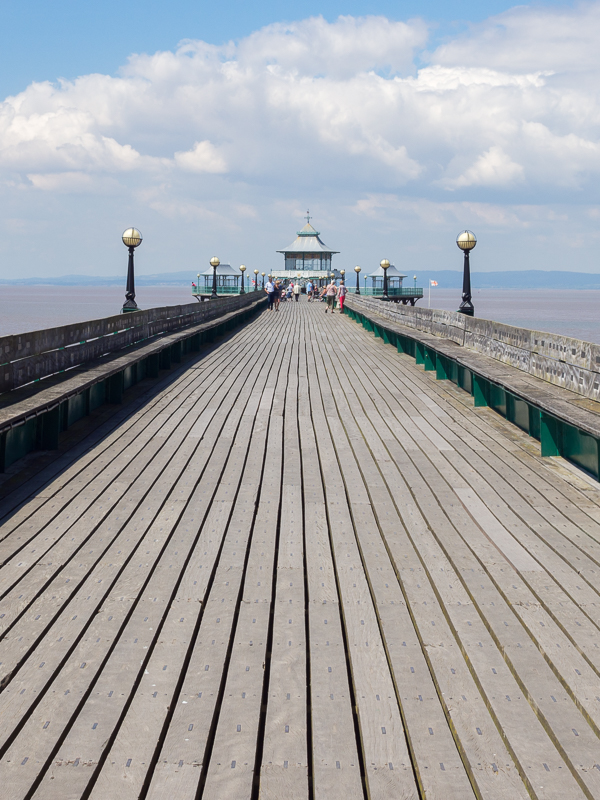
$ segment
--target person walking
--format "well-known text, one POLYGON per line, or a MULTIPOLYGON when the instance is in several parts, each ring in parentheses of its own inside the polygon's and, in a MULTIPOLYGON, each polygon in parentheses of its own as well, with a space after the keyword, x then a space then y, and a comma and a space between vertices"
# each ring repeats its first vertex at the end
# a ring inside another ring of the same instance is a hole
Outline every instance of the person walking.
POLYGON ((281 298, 281 288, 280 281, 277 279, 275 282, 275 290, 274 305, 275 311, 279 311, 279 307, 281 298))
POLYGON ((313 298, 313 285, 311 281, 309 280, 306 287, 307 294, 308 298, 308 302, 311 302, 313 298))
POLYGON ((293 288, 293 292, 294 296, 296 302, 298 302, 300 293, 300 285, 297 281, 293 288))
POLYGON ((340 310, 340 314, 344 314, 344 304, 347 291, 343 279, 337 289, 337 298, 340 310))
POLYGON ((276 293, 275 289, 275 285, 270 278, 265 285, 265 292, 267 293, 268 301, 268 307, 269 311, 273 311, 273 307, 276 293))
POLYGON ((326 288, 325 294, 326 298, 327 305, 325 310, 325 314, 330 309, 333 314, 334 309, 334 305, 336 297, 337 288, 333 279, 326 288))

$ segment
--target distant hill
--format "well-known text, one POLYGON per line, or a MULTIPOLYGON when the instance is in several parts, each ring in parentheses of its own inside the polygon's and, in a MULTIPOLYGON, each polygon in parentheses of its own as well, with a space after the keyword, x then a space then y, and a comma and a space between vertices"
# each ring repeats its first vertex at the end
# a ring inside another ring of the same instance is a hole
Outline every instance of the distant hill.
MULTIPOLYGON (((576 289, 580 290, 593 289, 600 289, 600 274, 580 272, 535 270, 513 271, 481 272, 474 270, 472 274, 472 289, 576 289)), ((94 286, 125 286, 126 274, 115 276, 97 276, 71 275, 49 278, 0 279, 0 285, 94 286)), ((156 273, 151 275, 136 274, 136 286, 189 286, 196 277, 193 271, 156 273)), ((462 271, 454 270, 417 270, 417 285, 427 287, 427 280, 436 280, 440 288, 462 288, 462 271)), ((412 281, 408 278, 404 280, 406 286, 412 285, 412 281)))
MULTIPOLYGON (((109 276, 67 275, 56 277, 38 277, 14 279, 0 279, 0 285, 36 285, 59 286, 125 286, 126 280, 126 272, 121 275, 109 276)), ((146 275, 136 273, 135 278, 136 286, 172 286, 191 285, 192 280, 196 281, 196 275, 191 271, 183 271, 146 275)))
MULTIPOLYGON (((538 270, 482 272, 472 270, 471 277, 472 289, 577 289, 581 290, 590 289, 600 289, 600 274, 579 272, 561 271, 546 271, 538 270)), ((417 271, 417 285, 426 285, 427 280, 437 280, 440 288, 462 288, 463 271, 447 270, 417 271)), ((410 285, 409 279, 405 279, 405 285, 410 285)))

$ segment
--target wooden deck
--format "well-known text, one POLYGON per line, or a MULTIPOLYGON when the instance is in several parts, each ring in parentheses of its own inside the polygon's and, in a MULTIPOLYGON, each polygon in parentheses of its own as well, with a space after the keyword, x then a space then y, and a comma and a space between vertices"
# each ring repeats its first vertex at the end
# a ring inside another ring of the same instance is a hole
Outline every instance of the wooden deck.
POLYGON ((20 506, 3 501, 0 546, 0 794, 4 800, 114 800, 246 800, 346 800, 600 798, 600 489, 559 459, 541 459, 537 443, 447 381, 441 381, 349 320, 303 300, 263 315, 204 353, 25 485, 20 506))

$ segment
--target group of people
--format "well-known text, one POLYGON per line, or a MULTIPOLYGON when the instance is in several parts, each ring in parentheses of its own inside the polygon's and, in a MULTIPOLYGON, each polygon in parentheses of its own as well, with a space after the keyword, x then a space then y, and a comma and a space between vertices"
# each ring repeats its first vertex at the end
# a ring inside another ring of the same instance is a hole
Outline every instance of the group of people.
MULTIPOLYGON (((329 312, 334 313, 336 301, 339 307, 339 313, 343 313, 344 302, 347 292, 343 279, 338 286, 332 278, 331 283, 320 289, 309 280, 305 287, 309 302, 318 299, 326 302, 325 313, 329 312)), ((270 278, 264 287, 268 298, 268 309, 278 311, 281 300, 289 300, 293 296, 297 303, 301 292, 300 282, 291 282, 285 287, 278 278, 274 281, 270 278)))
POLYGON ((300 290, 300 283, 290 283, 286 288, 278 278, 274 282, 270 277, 265 285, 265 289, 268 299, 268 308, 270 311, 279 310, 281 300, 289 300, 293 296, 296 302, 299 300, 300 290))

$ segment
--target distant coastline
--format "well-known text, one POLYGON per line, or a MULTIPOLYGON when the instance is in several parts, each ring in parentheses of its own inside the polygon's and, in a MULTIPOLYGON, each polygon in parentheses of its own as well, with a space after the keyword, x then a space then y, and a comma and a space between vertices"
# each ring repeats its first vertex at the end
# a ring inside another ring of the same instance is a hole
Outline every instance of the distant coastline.
MULTIPOLYGON (((472 270, 472 289, 551 289, 600 290, 600 273, 534 270, 482 272, 472 270)), ((0 286, 63 286, 100 287, 125 286, 125 274, 114 276, 65 275, 60 277, 0 279, 0 286)), ((145 286, 190 286, 192 281, 196 279, 194 270, 145 275, 136 273, 136 285, 140 287, 145 286)), ((440 288, 459 289, 462 285, 462 271, 454 270, 423 270, 416 270, 418 286, 427 287, 429 279, 437 281, 440 288)), ((365 275, 366 269, 361 277, 361 286, 365 275)), ((404 281, 408 285, 412 279, 408 278, 404 281)))

